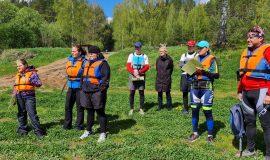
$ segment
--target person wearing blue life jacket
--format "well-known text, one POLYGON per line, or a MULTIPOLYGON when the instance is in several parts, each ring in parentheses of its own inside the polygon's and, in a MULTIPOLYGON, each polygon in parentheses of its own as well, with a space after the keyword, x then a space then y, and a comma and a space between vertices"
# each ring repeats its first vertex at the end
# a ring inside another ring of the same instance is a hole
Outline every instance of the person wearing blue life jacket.
POLYGON ((94 119, 95 111, 98 115, 101 133, 97 142, 102 142, 106 140, 107 136, 106 134, 107 130, 107 117, 105 113, 105 108, 107 97, 107 89, 109 88, 110 74, 110 67, 108 63, 104 58, 104 57, 97 46, 89 46, 88 49, 87 58, 84 69, 82 83, 82 88, 80 96, 81 105, 87 110, 87 124, 86 129, 82 135, 81 135, 80 139, 86 138, 94 133, 92 129, 94 123, 94 119))
POLYGON ((143 107, 144 103, 144 96, 145 82, 145 78, 146 78, 145 74, 149 69, 149 67, 148 56, 143 53, 142 50, 142 43, 140 42, 136 42, 134 46, 135 48, 135 52, 130 54, 129 54, 127 62, 126 67, 129 73, 129 87, 130 93, 129 97, 130 107, 129 116, 133 115, 134 109, 134 100, 135 92, 138 88, 139 91, 140 99, 139 113, 142 115, 144 115, 143 107))
POLYGON ((190 99, 192 111, 192 133, 188 139, 191 143, 192 142, 196 141, 199 137, 198 128, 199 116, 199 112, 202 107, 204 114, 206 118, 206 122, 207 126, 208 134, 207 140, 209 144, 210 144, 214 143, 213 130, 214 126, 214 122, 212 113, 213 97, 214 99, 213 89, 213 85, 214 79, 218 79, 219 77, 218 67, 216 59, 216 57, 211 54, 210 53, 209 44, 208 42, 203 40, 204 41, 200 41, 197 45, 198 52, 198 56, 195 57, 195 60, 199 61, 202 64, 202 68, 197 68, 196 72, 191 76, 192 80, 190 95, 190 99))
POLYGON ((68 57, 68 61, 66 65, 66 69, 68 82, 68 90, 66 96, 65 111, 65 115, 63 127, 64 129, 68 130, 72 128, 72 112, 74 104, 76 103, 77 111, 77 119, 75 124, 75 128, 78 130, 83 130, 84 128, 84 123, 83 125, 84 119, 84 108, 81 106, 80 101, 80 91, 81 89, 80 82, 83 71, 85 58, 85 54, 86 54, 82 47, 79 45, 74 45, 72 48, 72 54, 68 57))

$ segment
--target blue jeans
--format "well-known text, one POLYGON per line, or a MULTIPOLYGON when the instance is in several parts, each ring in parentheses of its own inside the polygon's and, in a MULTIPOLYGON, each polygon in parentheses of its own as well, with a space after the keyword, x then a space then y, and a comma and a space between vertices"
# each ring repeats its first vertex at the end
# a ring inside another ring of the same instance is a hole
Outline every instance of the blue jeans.
POLYGON ((27 95, 25 96, 20 93, 16 95, 18 110, 18 123, 19 121, 17 132, 23 134, 23 133, 27 133, 27 112, 28 114, 33 128, 35 133, 43 133, 43 131, 40 125, 39 117, 37 116, 36 105, 36 100, 35 95, 27 95))

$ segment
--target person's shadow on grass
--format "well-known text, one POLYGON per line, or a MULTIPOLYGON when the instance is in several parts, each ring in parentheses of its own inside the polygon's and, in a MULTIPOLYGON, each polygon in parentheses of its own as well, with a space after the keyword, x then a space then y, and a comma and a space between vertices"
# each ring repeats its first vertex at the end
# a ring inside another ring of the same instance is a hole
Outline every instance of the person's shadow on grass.
POLYGON ((152 108, 156 106, 156 109, 158 105, 157 102, 145 102, 144 105, 144 111, 146 112, 152 108))
POLYGON ((136 121, 133 119, 122 119, 120 120, 110 121, 108 125, 108 129, 110 134, 116 134, 120 132, 121 130, 125 130, 130 128, 136 124, 136 121))
MULTIPOLYGON (((225 128, 225 124, 222 122, 218 120, 214 120, 214 124, 213 137, 217 137, 216 136, 220 129, 225 128)), ((207 133, 207 123, 205 120, 205 122, 200 124, 199 127, 199 133, 202 133, 206 131, 207 133)))

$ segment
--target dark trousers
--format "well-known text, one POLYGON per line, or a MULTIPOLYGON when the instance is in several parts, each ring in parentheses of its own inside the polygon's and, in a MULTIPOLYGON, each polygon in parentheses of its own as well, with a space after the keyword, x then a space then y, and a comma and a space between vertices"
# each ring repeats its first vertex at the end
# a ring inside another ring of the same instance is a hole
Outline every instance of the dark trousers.
MULTIPOLYGON (((130 97, 129 95, 130 107, 132 109, 134 109, 134 104, 135 90, 130 90, 130 97)), ((144 90, 139 90, 140 100, 140 109, 142 109, 144 104, 144 90)))
POLYGON ((83 120, 84 122, 84 108, 81 106, 80 101, 80 89, 78 88, 69 88, 66 96, 65 113, 64 126, 62 126, 66 129, 71 129, 72 127, 72 113, 73 107, 76 101, 77 113, 77 117, 76 124, 75 124, 77 129, 84 129, 83 120))
POLYGON ((188 93, 190 92, 183 92, 183 100, 184 110, 188 111, 189 110, 188 99, 188 93))
POLYGON ((86 130, 87 130, 91 132, 92 132, 92 128, 94 124, 95 111, 98 115, 99 122, 100 126, 100 129, 101 133, 106 133, 107 131, 107 117, 105 113, 105 108, 97 109, 90 108, 86 108, 88 114, 87 117, 87 123, 86 130))
POLYGON ((37 134, 38 133, 43 133, 43 130, 40 125, 39 117, 37 116, 36 105, 36 100, 35 95, 29 95, 25 96, 20 93, 16 95, 17 100, 18 112, 18 121, 19 123, 17 131, 22 134, 27 133, 27 112, 31 121, 32 127, 34 128, 34 132, 37 134))
MULTIPOLYGON (((166 92, 167 106, 168 110, 171 110, 172 108, 172 101, 170 91, 166 92)), ((159 111, 162 107, 163 103, 163 92, 158 92, 158 109, 159 111)))

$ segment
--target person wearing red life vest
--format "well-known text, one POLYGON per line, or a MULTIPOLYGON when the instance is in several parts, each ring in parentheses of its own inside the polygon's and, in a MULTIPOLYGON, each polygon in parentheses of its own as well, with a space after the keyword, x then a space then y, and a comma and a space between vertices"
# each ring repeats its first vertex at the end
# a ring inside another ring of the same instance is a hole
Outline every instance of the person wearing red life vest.
POLYGON ((266 147, 266 152, 265 159, 270 160, 270 114, 269 109, 267 111, 267 107, 270 103, 270 44, 264 43, 264 32, 262 28, 258 26, 255 26, 248 31, 247 38, 247 47, 242 53, 240 59, 240 67, 238 71, 239 75, 238 90, 238 98, 243 103, 242 107, 244 115, 244 121, 246 126, 247 148, 243 151, 242 156, 251 156, 256 154, 255 149, 256 131, 257 133, 256 124, 256 115, 258 114, 259 119, 262 127, 264 136, 264 140, 266 147))

